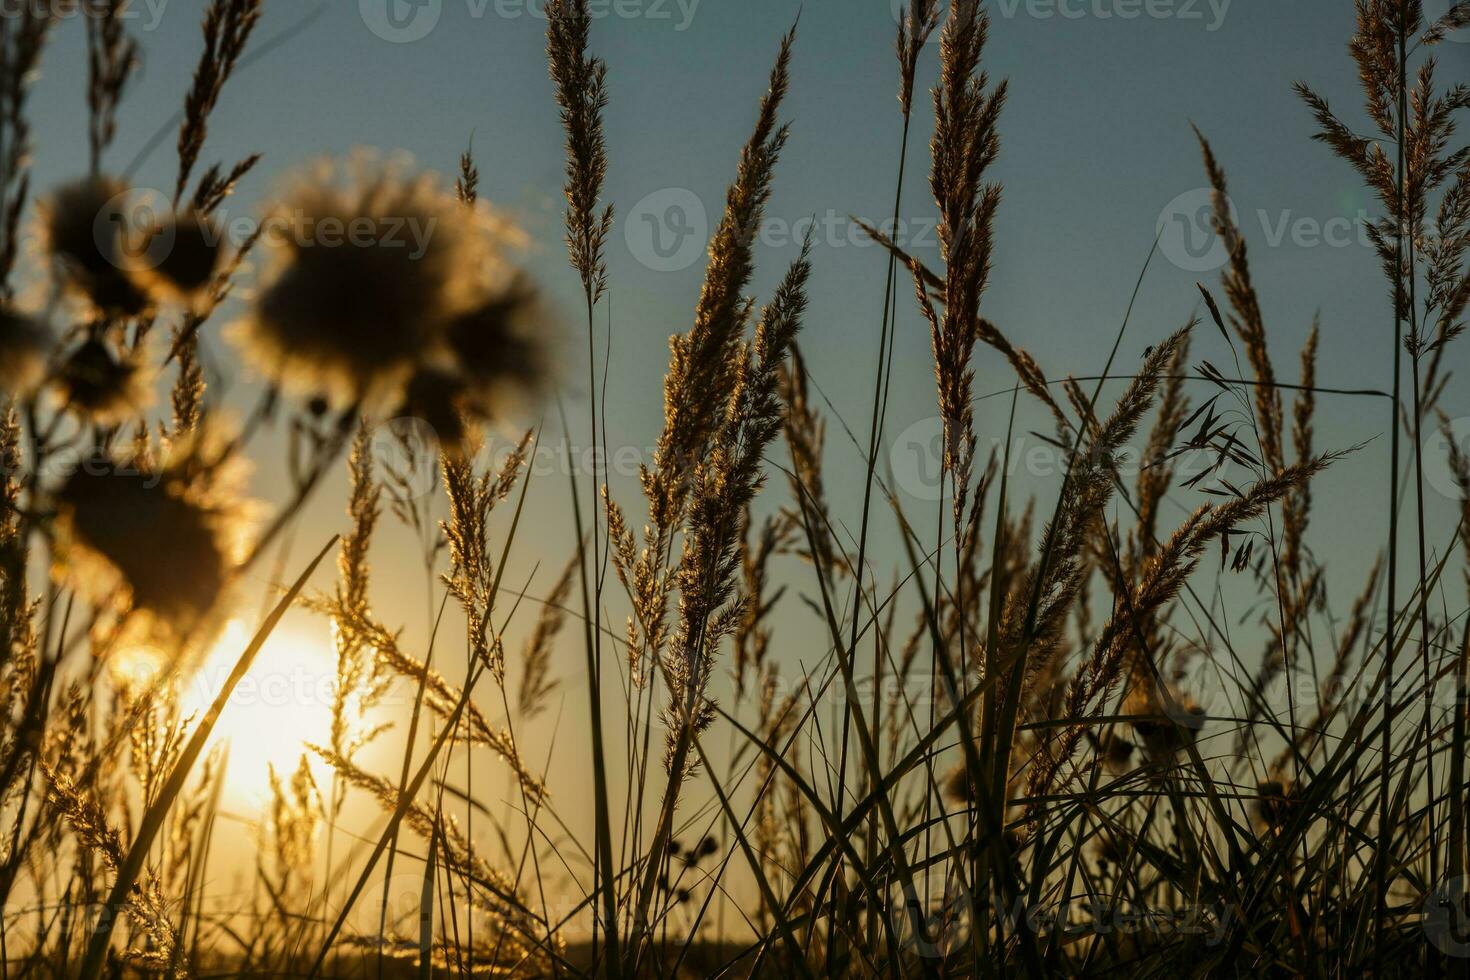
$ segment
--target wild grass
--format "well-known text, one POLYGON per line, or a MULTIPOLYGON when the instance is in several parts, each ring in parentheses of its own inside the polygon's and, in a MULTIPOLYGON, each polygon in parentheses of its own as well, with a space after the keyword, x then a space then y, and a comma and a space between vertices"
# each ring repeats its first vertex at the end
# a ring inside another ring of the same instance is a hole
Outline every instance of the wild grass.
MULTIPOLYGON (((28 89, 58 18, 28 3, 0 25, 0 694, 0 976, 435 976, 1460 976, 1470 969, 1467 743, 1470 739, 1470 463, 1450 438, 1456 519, 1437 523, 1425 501, 1425 454, 1443 415, 1470 298, 1470 148, 1455 144, 1470 89, 1440 82, 1434 45, 1470 21, 1466 2, 1431 23, 1416 0, 1359 0, 1350 51, 1362 82, 1362 111, 1348 118, 1305 83, 1297 87, 1326 150, 1355 169, 1384 213, 1370 231, 1383 271, 1393 374, 1368 390, 1319 383, 1333 324, 1315 324, 1300 352, 1281 351, 1228 197, 1226 157, 1196 132, 1227 264, 1171 332, 1134 324, 1131 301, 1103 366, 1044 369, 987 314, 993 275, 1007 87, 984 69, 991 24, 979 0, 910 0, 898 28, 895 217, 906 208, 917 73, 937 57, 927 191, 939 218, 940 264, 932 268, 885 236, 867 437, 826 408, 798 340, 823 311, 806 294, 817 259, 808 239, 764 302, 749 294, 762 256, 754 235, 778 181, 803 49, 796 27, 773 43, 774 64, 731 179, 688 329, 671 337, 658 438, 631 500, 626 489, 572 476, 563 541, 541 531, 531 583, 507 582, 529 494, 561 493, 533 468, 545 423, 507 435, 506 420, 551 385, 537 282, 515 263, 514 233, 481 196, 474 156, 463 153, 453 189, 372 158, 312 171, 282 193, 289 205, 324 217, 434 219, 441 233, 411 261, 379 239, 321 251, 258 234, 230 247, 216 233, 217 211, 261 158, 207 165, 211 114, 250 47, 262 0, 209 0, 199 63, 183 97, 172 214, 137 227, 106 164, 138 53, 117 0, 87 0, 87 170, 33 202, 28 89), (258 654, 293 608, 330 622, 335 668, 327 733, 271 777, 243 892, 218 893, 232 746, 211 739, 258 654), (1345 582, 1314 550, 1314 502, 1343 488, 1334 466, 1366 445, 1321 445, 1317 413, 1342 399, 1371 404, 1389 428, 1384 530, 1366 582, 1345 582), (943 451, 935 514, 918 515, 881 465, 902 315, 927 325, 943 451), (1045 417, 1063 470, 1052 497, 1025 499, 1011 480, 1011 435, 1023 412, 1045 417), (256 364, 260 401, 241 424, 225 418, 199 341, 218 331, 256 364), (422 635, 380 619, 381 569, 423 565, 428 631, 422 635), (286 434, 284 500, 272 511, 242 499, 239 473, 271 429, 286 434), (223 626, 259 599, 261 611, 201 710, 183 696, 223 626), (980 451, 976 373, 1014 374, 1002 453, 980 451), (301 519, 344 462, 348 486, 335 536, 301 519), (553 792, 552 769, 576 771, 593 812, 577 813, 553 792), (562 714, 586 684, 585 720, 569 743, 562 714), (406 531, 421 550, 407 561, 383 531, 406 531), (858 471, 862 490, 833 499, 828 487, 858 471), (429 423, 438 443, 415 442, 403 419, 429 423), (1229 352, 1229 369, 1192 357, 1207 345, 1229 352), (316 557, 286 566, 295 537, 316 557), (396 441, 396 462, 375 458, 380 438, 396 441), (576 646, 581 670, 557 672, 576 646)), ((617 89, 586 0, 547 5, 547 55, 566 152, 566 246, 585 308, 587 439, 605 451, 612 325, 604 112, 617 89)))

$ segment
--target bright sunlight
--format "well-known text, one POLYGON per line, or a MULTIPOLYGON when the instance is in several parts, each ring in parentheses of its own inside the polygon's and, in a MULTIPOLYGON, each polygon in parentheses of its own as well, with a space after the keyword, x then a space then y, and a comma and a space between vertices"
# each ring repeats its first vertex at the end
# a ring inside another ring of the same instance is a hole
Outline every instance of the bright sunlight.
MULTIPOLYGON (((258 808, 270 799, 270 767, 287 781, 304 753, 320 786, 329 778, 329 769, 307 746, 325 743, 329 736, 335 673, 335 661, 329 632, 304 622, 281 626, 265 641, 249 671, 236 687, 211 734, 210 746, 228 745, 228 768, 224 793, 235 804, 258 808)), ((180 682, 179 706, 183 716, 202 717, 253 637, 250 623, 235 618, 227 623, 200 666, 180 682)), ((139 683, 151 680, 159 666, 151 651, 139 648, 114 666, 139 683)))

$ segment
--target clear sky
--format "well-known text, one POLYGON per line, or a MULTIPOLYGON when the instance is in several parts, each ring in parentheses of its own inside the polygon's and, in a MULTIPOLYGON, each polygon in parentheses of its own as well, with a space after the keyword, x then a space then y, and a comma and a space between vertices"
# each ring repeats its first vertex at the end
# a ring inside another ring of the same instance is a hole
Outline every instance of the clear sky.
MULTIPOLYGON (((1360 102, 1346 43, 1353 29, 1352 3, 1336 0, 995 0, 987 68, 1010 85, 995 176, 1006 186, 985 313, 1056 378, 1100 369, 1161 221, 1164 246, 1146 274, 1119 364, 1124 367, 1197 310, 1196 280, 1214 281, 1216 262, 1197 216, 1204 179, 1191 121, 1209 137, 1228 172, 1281 375, 1292 378, 1313 314, 1321 313, 1321 385, 1388 388, 1391 344, 1386 286, 1356 221, 1377 211, 1353 172, 1310 138, 1312 123, 1290 86, 1304 79, 1346 111, 1360 102)), ((801 16, 785 118, 793 123, 758 252, 757 296, 764 298, 796 252, 794 223, 816 218, 816 249, 804 349, 813 377, 854 430, 865 434, 886 257, 857 234, 847 217, 890 218, 899 131, 892 0, 594 0, 593 48, 609 65, 607 195, 621 215, 609 249, 614 340, 608 394, 609 444, 646 447, 658 434, 667 336, 688 328, 704 268, 699 249, 680 248, 717 217, 782 33, 801 16)), ((280 177, 316 157, 364 147, 409 151, 423 167, 448 172, 472 140, 485 197, 513 213, 532 236, 529 267, 565 311, 577 310, 577 286, 560 246, 563 146, 545 61, 541 0, 268 0, 254 48, 313 13, 315 19, 240 69, 213 116, 204 163, 263 152, 266 158, 226 206, 228 216, 254 214, 280 177)), ((1356 591, 1382 537, 1388 415, 1380 399, 1323 399, 1317 441, 1325 449, 1378 438, 1317 493, 1315 546, 1338 572, 1337 601, 1356 591)), ((123 173, 161 126, 169 133, 131 174, 141 186, 172 187, 177 110, 199 52, 199 0, 138 0, 132 26, 146 61, 125 102, 105 169, 123 173)), ((34 95, 37 191, 85 169, 84 33, 75 21, 58 31, 34 95)), ((934 414, 929 337, 904 288, 899 308, 897 374, 887 434, 897 469, 934 414)), ((537 562, 543 590, 575 545, 564 514, 566 477, 554 469, 540 479, 510 578, 522 582, 537 562)), ((933 119, 919 95, 902 218, 914 253, 938 264, 924 154, 933 119)), ((380 615, 420 632, 425 615, 419 562, 381 558, 378 563, 380 615)), ((834 421, 829 430, 828 484, 840 522, 856 527, 862 462, 834 421)), ((568 698, 559 749, 579 761, 585 703, 574 648, 559 659, 568 698)), ((296 563, 342 526, 339 487, 327 486, 298 535, 296 563)), ((256 448, 258 494, 279 500, 279 446, 256 448)), ((1467 78, 1470 37, 1440 47, 1443 81, 1467 78)), ((981 350, 976 388, 990 392, 1013 383, 1002 361, 981 350)), ((569 409, 585 417, 581 346, 567 352, 569 409)), ((1231 356, 1212 326, 1197 333, 1194 353, 1228 370, 1231 356)), ((979 424, 988 437, 1004 434, 1006 399, 981 402, 979 424)), ((216 365, 233 375, 238 362, 216 331, 206 340, 216 365)), ((575 813, 581 767, 551 780, 575 813)), ((1445 406, 1455 417, 1470 414, 1470 394, 1452 386, 1445 406)), ((631 481, 613 479, 630 514, 643 512, 631 481)), ((922 58, 921 93, 936 76, 938 43, 922 58)), ((782 663, 812 662, 821 651, 779 649, 782 663)), ((782 615, 806 622, 809 613, 792 601, 782 615)))

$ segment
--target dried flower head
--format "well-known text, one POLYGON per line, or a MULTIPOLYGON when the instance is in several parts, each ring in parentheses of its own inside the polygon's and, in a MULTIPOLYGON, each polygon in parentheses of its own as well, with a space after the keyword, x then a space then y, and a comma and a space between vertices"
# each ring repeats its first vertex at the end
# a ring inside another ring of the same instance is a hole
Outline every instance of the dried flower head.
POLYGON ((1145 756, 1154 761, 1166 760, 1182 750, 1187 743, 1193 743, 1205 722, 1205 711, 1191 695, 1172 689, 1166 694, 1149 685, 1145 690, 1131 692, 1125 700, 1124 713, 1140 716, 1131 723, 1145 756))
POLYGON ((1125 774, 1131 771, 1133 767, 1134 744, 1116 732, 1103 739, 1089 733, 1087 737, 1108 772, 1114 774, 1125 774))
POLYGON ((550 376, 548 328, 553 322, 534 286, 523 273, 514 272, 476 308, 450 322, 446 335, 456 365, 466 381, 479 411, 491 419, 508 412, 514 399, 538 395, 550 376))
POLYGON ((1272 831, 1279 830, 1285 823, 1288 818, 1294 792, 1294 785, 1275 778, 1259 782, 1257 789, 1258 795, 1254 805, 1254 815, 1257 825, 1264 830, 1272 831))
POLYGON ((457 454, 465 449, 470 440, 472 407, 464 379, 454 373, 433 367, 417 371, 405 386, 403 400, 396 414, 400 417, 418 419, 431 429, 444 451, 457 454))
POLYGON ((1099 864, 1109 864, 1116 867, 1122 865, 1126 859, 1130 848, 1126 841, 1121 840, 1117 834, 1112 832, 1101 832, 1093 839, 1099 864))
POLYGON ((317 392, 324 387, 339 405, 364 400, 401 401, 408 381, 428 367, 462 378, 467 395, 479 396, 483 387, 533 372, 530 346, 514 347, 507 340, 519 331, 521 297, 531 297, 501 254, 510 232, 484 209, 468 207, 428 176, 411 177, 388 165, 362 159, 345 165, 326 164, 295 186, 272 210, 263 239, 268 272, 253 311, 236 331, 249 356, 273 377, 317 392))
POLYGON ((141 245, 129 206, 130 189, 126 183, 113 178, 96 176, 65 184, 40 206, 40 240, 62 286, 106 315, 132 317, 146 312, 151 299, 132 273, 141 245))
POLYGON ((52 341, 50 331, 42 322, 10 308, 0 306, 0 392, 8 396, 28 393, 40 382, 45 368, 45 363, 52 341))
POLYGON ((222 458, 217 440, 203 435, 163 450, 161 462, 145 454, 87 459, 67 479, 55 494, 57 522, 57 577, 97 601, 111 601, 120 613, 135 614, 151 637, 177 639, 194 637, 210 622, 242 553, 249 508, 238 495, 242 474, 234 458, 222 458))
POLYGON ((66 407, 77 414, 100 425, 116 424, 135 415, 150 400, 152 392, 148 373, 137 353, 119 354, 106 339, 92 338, 85 341, 65 358, 57 372, 56 383, 66 407))
POLYGON ((224 231, 212 218, 191 209, 158 222, 151 228, 145 253, 149 257, 135 272, 135 279, 156 298, 188 301, 204 292, 214 280, 221 267, 224 253, 224 231))

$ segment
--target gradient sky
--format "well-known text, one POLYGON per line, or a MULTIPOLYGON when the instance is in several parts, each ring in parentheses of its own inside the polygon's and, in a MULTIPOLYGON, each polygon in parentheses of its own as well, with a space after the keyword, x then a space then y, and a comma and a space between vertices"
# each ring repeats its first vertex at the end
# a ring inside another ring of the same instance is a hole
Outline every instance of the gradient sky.
MULTIPOLYGON (((1389 388, 1389 302, 1379 269, 1354 222, 1377 210, 1348 167, 1311 139, 1311 121, 1290 86, 1305 79, 1343 110, 1360 102, 1346 43, 1354 24, 1348 0, 996 0, 986 65, 1010 86, 995 177, 1006 186, 985 313, 1056 378, 1100 369, 1161 221, 1169 229, 1144 281, 1118 363, 1122 370, 1197 310, 1196 280, 1215 281, 1211 261, 1196 265, 1203 172, 1191 122, 1208 136, 1229 176, 1281 375, 1291 377, 1314 313, 1322 318, 1320 385, 1389 388)), ((854 233, 849 214, 880 222, 890 217, 899 131, 892 0, 604 0, 592 32, 594 51, 609 63, 607 195, 621 215, 609 247, 614 344, 607 405, 611 446, 649 446, 658 433, 667 336, 688 328, 704 268, 697 247, 667 256, 677 234, 716 220, 782 33, 801 15, 785 118, 793 123, 757 257, 756 295, 764 299, 796 252, 792 224, 814 216, 817 232, 804 350, 810 371, 838 414, 865 438, 886 257, 854 233)), ((422 167, 448 172, 472 140, 485 197, 518 217, 534 242, 527 264, 564 311, 577 310, 577 285, 560 245, 563 148, 544 57, 544 20, 531 0, 424 0, 392 26, 381 0, 268 0, 254 48, 314 13, 315 17, 238 72, 214 114, 203 163, 263 152, 266 158, 225 207, 228 217, 255 214, 277 180, 314 158, 364 147, 409 151, 422 167)), ((1324 449, 1375 439, 1317 491, 1315 548, 1335 568, 1338 602, 1355 592, 1382 538, 1388 413, 1378 399, 1324 398, 1316 439, 1324 449)), ((126 100, 105 169, 123 173, 161 127, 168 134, 131 175, 141 186, 172 187, 177 110, 200 49, 198 2, 139 2, 132 26, 146 61, 126 100)), ((75 21, 58 30, 34 95, 37 190, 82 173, 86 141, 84 33, 75 21)), ((932 435, 933 383, 927 331, 903 288, 886 454, 904 490, 921 503, 923 486, 903 477, 915 443, 932 435)), ((574 545, 565 509, 566 477, 554 466, 539 479, 509 578, 546 588, 574 545)), ((933 118, 919 96, 902 214, 915 253, 938 265, 923 156, 933 118)), ((421 636, 425 615, 420 564, 384 553, 377 562, 379 614, 421 636)), ((828 485, 836 518, 856 528, 863 463, 834 421, 829 427, 828 485)), ((339 485, 325 487, 297 534, 296 565, 342 525, 339 485)), ((582 758, 584 687, 570 679, 559 748, 568 760, 582 758)), ((809 612, 790 600, 782 615, 813 647, 774 651, 791 671, 822 656, 809 612)), ((279 500, 279 447, 257 445, 257 494, 279 500)), ((579 765, 551 771, 563 812, 577 813, 584 783, 579 765)), ((569 410, 585 417, 584 365, 577 342, 566 353, 569 410)), ((1441 46, 1442 81, 1467 78, 1470 37, 1441 46)), ((977 391, 1005 389, 1012 376, 995 355, 979 353, 977 391)), ((1194 353, 1229 371, 1230 353, 1212 326, 1196 333, 1194 353)), ((1003 435, 1008 398, 982 401, 977 419, 987 438, 1003 435)), ((882 575, 901 558, 887 524, 876 531, 882 575)), ((206 341, 215 363, 232 375, 237 361, 215 328, 206 341)), ((1470 394, 1452 386, 1445 407, 1454 416, 1470 415, 1470 394)), ((631 482, 613 482, 634 518, 643 512, 631 482)), ((922 58, 920 90, 936 75, 937 42, 922 58)), ((561 674, 576 679, 579 652, 562 651, 561 674)), ((1044 493, 1047 473, 1022 483, 1044 493)), ((1202 500, 1181 492, 1180 512, 1202 500)))

